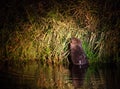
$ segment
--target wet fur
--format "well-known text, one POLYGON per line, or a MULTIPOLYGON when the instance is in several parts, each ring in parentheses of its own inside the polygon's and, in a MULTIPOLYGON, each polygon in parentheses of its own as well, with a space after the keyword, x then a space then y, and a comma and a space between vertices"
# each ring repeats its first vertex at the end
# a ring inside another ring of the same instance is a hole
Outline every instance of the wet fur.
POLYGON ((85 53, 82 47, 82 44, 80 40, 76 38, 72 38, 70 39, 69 48, 70 54, 68 60, 69 58, 69 62, 75 65, 83 65, 88 64, 88 61, 85 53))

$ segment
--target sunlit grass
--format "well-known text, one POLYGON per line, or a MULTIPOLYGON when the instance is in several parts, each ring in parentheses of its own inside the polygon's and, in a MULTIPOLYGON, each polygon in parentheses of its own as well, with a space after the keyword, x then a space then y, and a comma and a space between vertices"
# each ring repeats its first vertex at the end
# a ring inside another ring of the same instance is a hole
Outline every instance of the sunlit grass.
MULTIPOLYGON (((117 11, 114 13, 110 11, 108 11, 108 2, 110 1, 103 2, 103 11, 99 11, 101 10, 101 6, 98 5, 98 1, 94 2, 90 2, 86 0, 76 1, 76 3, 73 2, 75 1, 63 1, 59 2, 54 0, 50 2, 48 1, 48 6, 43 6, 41 2, 38 3, 34 5, 34 4, 29 5, 29 4, 24 6, 24 14, 26 15, 24 19, 19 21, 19 18, 15 17, 13 18, 18 19, 18 23, 13 23, 12 20, 10 24, 6 23, 2 24, 5 26, 0 30, 1 39, 0 37, 0 53, 1 59, 22 60, 41 60, 42 62, 51 63, 61 63, 66 62, 67 57, 69 53, 68 49, 69 39, 72 37, 76 37, 82 40, 82 45, 88 58, 90 62, 98 62, 96 61, 105 62, 112 61, 119 62, 119 55, 120 51, 119 46, 120 41, 119 38, 119 19, 117 19, 116 23, 112 25, 114 15, 116 18, 118 13, 117 11), (109 18, 106 17, 106 14, 108 15, 109 18)), ((111 3, 110 2, 111 6, 109 7, 113 7, 111 3)), ((9 14, 5 15, 9 17, 9 14)), ((7 18, 9 21, 8 17, 7 18)))
POLYGON ((86 34, 87 33, 83 30, 85 29, 79 29, 74 22, 73 19, 68 18, 68 19, 63 21, 54 19, 55 18, 39 18, 42 19, 40 23, 38 24, 37 22, 30 24, 29 28, 26 28, 21 31, 18 28, 18 30, 11 33, 8 40, 6 44, 6 49, 7 57, 8 59, 21 60, 41 60, 42 62, 51 63, 58 63, 58 64, 63 62, 65 58, 67 61, 67 57, 69 53, 68 49, 69 39, 72 37, 77 37, 82 39, 82 36, 86 34), (43 27, 40 25, 44 25, 45 27, 41 28, 43 27))

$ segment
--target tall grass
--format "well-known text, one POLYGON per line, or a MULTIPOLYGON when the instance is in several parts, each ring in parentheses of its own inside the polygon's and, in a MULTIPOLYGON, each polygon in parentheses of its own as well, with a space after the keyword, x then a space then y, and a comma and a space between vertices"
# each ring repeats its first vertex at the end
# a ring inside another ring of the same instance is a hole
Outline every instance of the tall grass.
MULTIPOLYGON (((79 29, 78 26, 76 26, 75 22, 69 16, 65 21, 64 19, 65 18, 61 16, 62 19, 60 20, 57 19, 53 17, 49 16, 48 18, 38 18, 41 19, 37 22, 33 22, 32 23, 31 18, 29 18, 31 23, 29 27, 28 26, 22 30, 18 30, 20 29, 16 28, 17 30, 11 33, 8 40, 7 39, 6 48, 7 57, 8 59, 23 60, 41 60, 42 62, 51 63, 60 63, 64 62, 64 59, 67 59, 67 55, 69 54, 67 47, 69 43, 69 39, 74 36, 82 39, 82 36, 87 33, 83 30, 85 29, 79 29)), ((59 16, 58 16, 60 19, 60 16, 58 13, 59 16)), ((30 17, 30 13, 29 16, 30 17)), ((27 23, 26 25, 28 25, 27 23)))
MULTIPOLYGON (((22 16, 19 20, 19 14, 20 12, 15 14, 15 17, 13 13, 18 12, 19 9, 14 11, 8 10, 8 14, 6 16, 8 22, 3 22, 3 27, 0 31, 0 37, 1 35, 0 42, 0 53, 1 59, 5 59, 26 60, 41 60, 42 62, 53 63, 58 63, 65 62, 64 59, 66 59, 69 52, 67 48, 67 47, 69 43, 69 38, 74 37, 81 39, 83 43, 83 47, 87 55, 91 62, 95 62, 99 61, 104 62, 114 61, 118 62, 119 60, 119 56, 120 52, 119 45, 120 41, 119 38, 120 34, 119 29, 120 28, 119 23, 119 12, 117 8, 119 2, 118 0, 115 2, 111 0, 107 0, 103 1, 96 0, 95 2, 86 0, 79 0, 73 1, 65 0, 67 1, 61 0, 61 2, 56 0, 49 1, 45 0, 45 1, 42 0, 36 3, 30 3, 25 2, 23 7, 21 6, 24 10, 24 13, 22 13, 23 17, 22 16), (8 18, 8 17, 12 16, 15 20, 15 22, 8 18), (114 4, 111 3, 114 2, 114 4)), ((15 6, 11 6, 12 9, 15 6)))

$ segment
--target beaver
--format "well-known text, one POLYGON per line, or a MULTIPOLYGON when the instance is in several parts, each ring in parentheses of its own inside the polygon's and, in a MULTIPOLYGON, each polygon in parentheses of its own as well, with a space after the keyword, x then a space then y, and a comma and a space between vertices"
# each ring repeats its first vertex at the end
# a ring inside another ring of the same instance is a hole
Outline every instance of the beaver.
POLYGON ((82 43, 80 39, 76 38, 72 38, 70 39, 69 48, 68 46, 70 53, 68 58, 69 60, 69 62, 75 65, 83 65, 88 64, 88 62, 87 57, 82 47, 82 43))

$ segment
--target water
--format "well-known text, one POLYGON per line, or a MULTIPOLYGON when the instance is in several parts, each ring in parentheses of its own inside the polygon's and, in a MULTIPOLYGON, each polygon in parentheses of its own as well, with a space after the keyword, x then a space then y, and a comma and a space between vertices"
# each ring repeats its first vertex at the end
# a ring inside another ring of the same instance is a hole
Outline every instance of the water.
POLYGON ((120 89, 120 67, 119 65, 107 64, 92 64, 88 66, 90 67, 76 66, 70 66, 72 65, 66 66, 60 65, 56 66, 50 65, 42 65, 38 63, 27 63, 29 64, 21 65, 9 65, 9 67, 1 66, 0 67, 0 89, 120 89))

